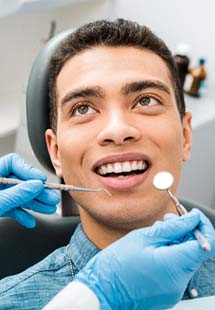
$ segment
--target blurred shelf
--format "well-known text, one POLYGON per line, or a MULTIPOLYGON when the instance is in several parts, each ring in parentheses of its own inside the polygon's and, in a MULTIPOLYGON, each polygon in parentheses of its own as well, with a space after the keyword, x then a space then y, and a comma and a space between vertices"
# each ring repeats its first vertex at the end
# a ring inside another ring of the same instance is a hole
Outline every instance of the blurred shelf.
POLYGON ((185 94, 185 96, 186 110, 192 112, 192 116, 193 116, 192 122, 193 128, 197 128, 212 120, 214 120, 215 122, 215 90, 213 89, 207 89, 203 96, 199 98, 192 97, 188 95, 185 94))
POLYGON ((1 123, 0 130, 0 138, 5 138, 3 137, 9 136, 15 133, 19 125, 20 117, 20 104, 18 103, 16 98, 10 98, 8 97, 7 99, 3 98, 0 99, 0 125, 1 123))
POLYGON ((214 166, 215 148, 214 138, 215 132, 215 91, 212 89, 207 89, 207 91, 202 98, 196 98, 186 95, 185 98, 187 110, 191 112, 193 117, 192 121, 193 135, 191 159, 183 165, 182 175, 180 185, 180 197, 199 202, 212 208, 215 208, 215 164, 214 166))

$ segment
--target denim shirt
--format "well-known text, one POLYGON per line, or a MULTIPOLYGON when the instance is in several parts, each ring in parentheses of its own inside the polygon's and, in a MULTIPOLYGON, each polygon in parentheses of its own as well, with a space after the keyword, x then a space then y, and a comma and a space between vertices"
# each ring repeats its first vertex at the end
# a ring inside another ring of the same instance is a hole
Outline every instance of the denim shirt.
MULTIPOLYGON (((22 310, 37 310, 41 309, 62 289, 70 282, 72 281, 72 276, 68 258, 65 252, 65 246, 56 250, 40 262, 17 275, 5 278, 0 281, 0 310, 7 310, 11 309, 22 310)), ((73 264, 73 268, 75 274, 82 269, 93 256, 99 251, 91 241, 86 237, 80 223, 70 241, 69 251, 73 264)), ((215 295, 215 259, 210 259, 202 265, 191 280, 185 293, 183 299, 189 299, 194 297, 192 294, 194 287, 198 292, 198 297, 202 297, 206 296, 215 295)))

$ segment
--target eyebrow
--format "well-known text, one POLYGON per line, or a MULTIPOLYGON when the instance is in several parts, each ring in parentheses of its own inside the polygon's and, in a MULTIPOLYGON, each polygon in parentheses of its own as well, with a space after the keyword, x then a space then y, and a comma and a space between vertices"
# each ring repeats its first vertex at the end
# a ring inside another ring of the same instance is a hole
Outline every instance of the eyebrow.
POLYGON ((87 97, 91 97, 104 98, 104 94, 103 89, 97 86, 95 87, 90 87, 82 88, 74 90, 69 91, 62 99, 60 103, 62 107, 66 102, 67 102, 80 97, 84 98, 87 97))
MULTIPOLYGON (((125 96, 126 96, 131 93, 138 92, 149 88, 154 89, 160 90, 165 92, 170 95, 170 91, 168 87, 163 83, 159 81, 145 80, 141 81, 137 81, 125 84, 121 89, 121 93, 125 96)), ((62 99, 60 103, 62 107, 63 106, 68 102, 74 99, 80 98, 95 97, 103 99, 106 97, 102 88, 98 86, 94 86, 96 87, 89 87, 72 90, 67 93, 66 94, 62 99)))
POLYGON ((121 91, 124 96, 128 95, 128 94, 141 91, 149 88, 163 91, 170 95, 170 89, 163 83, 159 81, 149 80, 142 80, 144 81, 131 82, 122 87, 121 91))

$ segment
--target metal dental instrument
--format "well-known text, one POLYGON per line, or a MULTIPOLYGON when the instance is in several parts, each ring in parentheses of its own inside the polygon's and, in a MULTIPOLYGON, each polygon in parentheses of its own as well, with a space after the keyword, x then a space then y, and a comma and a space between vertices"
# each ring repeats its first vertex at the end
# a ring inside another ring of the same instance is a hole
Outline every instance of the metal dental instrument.
MULTIPOLYGON (((173 183, 174 180, 172 174, 168 172, 164 171, 163 171, 156 174, 153 181, 153 185, 159 190, 167 190, 168 193, 171 199, 175 205, 178 212, 181 215, 188 213, 188 212, 185 208, 172 193, 169 188, 170 188, 173 183)), ((197 240, 204 251, 208 252, 212 249, 208 241, 202 233, 196 228, 194 231, 194 235, 197 240)))
MULTIPOLYGON (((72 185, 61 184, 53 183, 46 183, 48 182, 44 183, 44 187, 47 188, 63 191, 69 191, 88 192, 100 192, 102 191, 106 193, 110 196, 112 196, 110 192, 103 188, 92 189, 88 188, 79 187, 72 185)), ((4 184, 13 185, 19 184, 24 181, 23 180, 7 178, 0 178, 0 183, 4 184)))

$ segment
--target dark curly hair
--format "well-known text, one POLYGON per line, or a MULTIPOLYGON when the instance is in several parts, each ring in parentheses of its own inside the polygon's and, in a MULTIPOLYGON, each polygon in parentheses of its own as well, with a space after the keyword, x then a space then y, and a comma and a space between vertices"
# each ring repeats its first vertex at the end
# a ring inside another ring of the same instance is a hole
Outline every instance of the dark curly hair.
POLYGON ((102 20, 89 23, 79 28, 67 37, 60 46, 52 58, 50 64, 49 87, 50 107, 50 123, 53 130, 56 130, 57 118, 56 91, 56 79, 63 66, 69 58, 84 50, 86 50, 96 46, 107 46, 111 47, 124 46, 147 49, 153 52, 163 59, 169 69, 171 78, 173 85, 178 108, 181 118, 185 115, 185 105, 183 91, 179 79, 178 74, 172 54, 164 42, 159 38, 147 27, 134 22, 122 19, 118 19, 114 21, 102 20))

